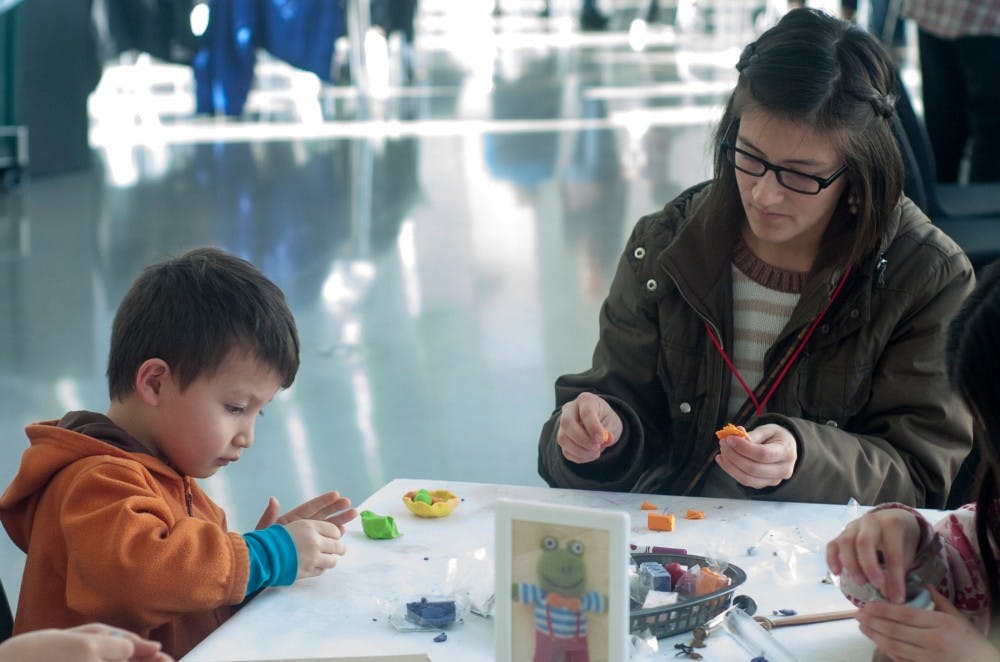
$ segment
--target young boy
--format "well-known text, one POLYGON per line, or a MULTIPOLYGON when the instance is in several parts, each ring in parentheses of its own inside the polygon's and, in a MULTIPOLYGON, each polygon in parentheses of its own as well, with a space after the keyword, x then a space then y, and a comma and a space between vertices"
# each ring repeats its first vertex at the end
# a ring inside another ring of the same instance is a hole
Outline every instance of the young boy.
POLYGON ((80 411, 67 413, 62 419, 27 426, 30 448, 24 453, 18 474, 0 499, 0 520, 15 543, 27 553, 14 633, 101 621, 161 642, 164 652, 179 658, 229 617, 233 608, 266 586, 285 585, 333 567, 345 550, 340 538, 344 525, 358 514, 338 492, 325 493, 278 518, 278 501, 272 497, 255 531, 242 535, 228 531, 224 513, 195 483, 238 459, 253 443, 256 417, 279 389, 291 386, 299 366, 299 342, 294 320, 279 288, 246 261, 207 247, 147 268, 126 294, 114 318, 107 374, 111 401, 107 415, 80 411))

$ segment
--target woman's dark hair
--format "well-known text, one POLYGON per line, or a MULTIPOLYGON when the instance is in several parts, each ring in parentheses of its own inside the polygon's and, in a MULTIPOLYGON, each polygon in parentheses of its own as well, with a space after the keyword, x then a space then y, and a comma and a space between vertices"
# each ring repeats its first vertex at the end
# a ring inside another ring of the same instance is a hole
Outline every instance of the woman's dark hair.
POLYGON ((277 371, 284 389, 293 383, 299 364, 299 341, 294 320, 280 289, 249 262, 214 248, 198 248, 178 257, 147 267, 129 289, 118 308, 113 323, 107 373, 111 400, 121 399, 134 392, 137 369, 146 359, 159 358, 165 361, 177 375, 182 390, 201 375, 211 375, 234 352, 243 351, 277 371))
POLYGON ((946 355, 950 382, 961 395, 972 412, 977 425, 977 447, 981 456, 976 484, 976 527, 979 547, 985 568, 995 614, 1000 606, 1000 579, 997 568, 998 561, 991 550, 990 539, 1000 540, 1000 514, 998 484, 1000 474, 1000 373, 1000 262, 995 262, 982 272, 974 289, 950 323, 946 348, 946 355))
POLYGON ((895 100, 896 76, 890 56, 873 36, 852 24, 812 9, 804 8, 791 10, 774 26, 745 48, 736 66, 739 76, 714 138, 714 183, 700 212, 723 218, 744 218, 733 166, 726 161, 720 144, 735 139, 742 113, 750 107, 830 134, 846 165, 848 183, 828 232, 850 230, 849 263, 857 263, 875 254, 885 233, 888 219, 902 192, 905 168, 891 126, 895 100), (846 197, 853 194, 858 214, 849 214, 846 197))

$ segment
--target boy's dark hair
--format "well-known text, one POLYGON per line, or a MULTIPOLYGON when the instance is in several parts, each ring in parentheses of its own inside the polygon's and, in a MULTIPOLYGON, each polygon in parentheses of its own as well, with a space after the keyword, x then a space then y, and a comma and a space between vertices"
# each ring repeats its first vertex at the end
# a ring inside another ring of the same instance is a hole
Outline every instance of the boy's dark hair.
POLYGON ((976 483, 977 503, 976 526, 980 552, 986 571, 994 614, 1000 607, 1000 579, 997 567, 998 561, 991 549, 990 540, 1000 540, 1000 514, 998 484, 1000 477, 1000 400, 1000 278, 1000 262, 993 262, 980 276, 976 286, 949 325, 946 353, 950 381, 971 409, 978 427, 976 437, 981 459, 976 483))
POLYGON ((213 373, 234 350, 245 351, 277 372, 285 389, 293 383, 299 364, 299 341, 294 320, 281 290, 249 262, 214 248, 197 248, 177 257, 147 267, 127 292, 117 310, 113 324, 107 374, 111 400, 119 400, 134 392, 136 372, 143 362, 151 358, 163 359, 177 375, 182 389, 187 387, 199 376, 213 373))
MULTIPOLYGON (((737 64, 738 81, 716 130, 713 143, 714 182, 700 212, 715 218, 744 218, 733 166, 727 162, 721 143, 735 141, 742 112, 753 108, 830 133, 847 166, 847 186, 826 234, 845 238, 846 248, 837 242, 840 253, 846 250, 849 263, 873 260, 886 230, 888 219, 903 190, 904 164, 892 130, 896 85, 895 68, 889 55, 874 36, 856 26, 808 7, 788 11, 777 24, 744 48, 737 64), (847 195, 854 195, 858 214, 848 214, 847 195)), ((830 256, 843 262, 843 255, 830 256)))

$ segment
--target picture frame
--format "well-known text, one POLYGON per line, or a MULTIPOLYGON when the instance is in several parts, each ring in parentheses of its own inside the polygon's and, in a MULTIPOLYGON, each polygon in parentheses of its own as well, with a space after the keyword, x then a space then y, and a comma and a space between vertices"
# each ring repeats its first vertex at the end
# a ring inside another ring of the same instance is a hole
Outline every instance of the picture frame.
POLYGON ((495 659, 499 662, 556 662, 563 659, 574 659, 569 653, 587 648, 590 662, 615 662, 628 659, 628 546, 629 516, 626 512, 498 498, 495 514, 495 596, 495 659))

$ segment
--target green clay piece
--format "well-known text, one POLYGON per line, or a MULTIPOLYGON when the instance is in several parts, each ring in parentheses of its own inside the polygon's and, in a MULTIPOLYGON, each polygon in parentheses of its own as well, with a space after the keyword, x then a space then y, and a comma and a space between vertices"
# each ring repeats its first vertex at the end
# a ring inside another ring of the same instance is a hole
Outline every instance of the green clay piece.
POLYGON ((434 502, 429 492, 425 489, 421 489, 417 491, 412 500, 430 505, 434 502))
POLYGON ((370 538, 375 539, 390 539, 398 537, 400 534, 392 517, 385 515, 379 515, 371 511, 366 510, 361 512, 360 516, 364 533, 370 538))

